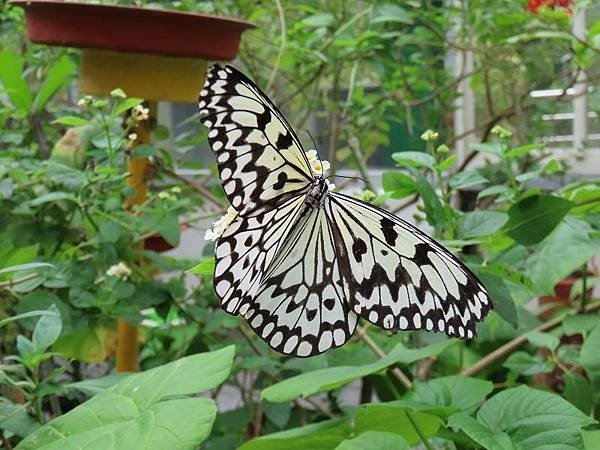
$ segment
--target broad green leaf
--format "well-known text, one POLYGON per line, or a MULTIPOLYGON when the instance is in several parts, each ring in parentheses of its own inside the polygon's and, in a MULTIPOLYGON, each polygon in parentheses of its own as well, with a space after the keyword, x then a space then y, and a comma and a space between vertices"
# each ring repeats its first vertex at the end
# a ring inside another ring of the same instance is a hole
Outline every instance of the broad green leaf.
POLYGON ((336 450, 410 450, 410 445, 404 438, 397 434, 383 431, 369 431, 359 435, 358 437, 344 440, 340 445, 336 447, 336 450))
POLYGON ((509 355, 509 356, 503 364, 503 366, 516 373, 529 376, 542 373, 550 373, 554 368, 554 364, 549 361, 547 361, 538 356, 533 356, 526 352, 522 351, 517 351, 509 355))
POLYGON ((389 192, 392 198, 403 198, 417 192, 417 184, 413 178, 401 172, 384 172, 382 178, 382 184, 385 192, 389 192))
POLYGON ((518 147, 508 150, 505 154, 508 159, 513 159, 524 154, 546 147, 544 143, 533 143, 535 144, 530 144, 518 147))
POLYGON ((600 349, 600 326, 596 326, 584 341, 581 347, 580 360, 581 365, 585 370, 589 378, 596 387, 600 387, 600 359, 598 356, 598 349, 600 349))
POLYGON ((65 116, 63 116, 58 118, 51 123, 53 123, 65 125, 70 126, 81 126, 86 125, 90 122, 88 120, 81 117, 69 115, 65 116))
POLYGON ((583 336, 587 336, 587 334, 595 328, 600 322, 600 316, 596 315, 586 314, 578 314, 576 315, 569 315, 565 317, 562 323, 563 330, 566 335, 582 334, 583 336))
POLYGON ((129 373, 113 373, 102 377, 86 379, 78 382, 70 383, 66 385, 67 389, 72 389, 83 393, 89 396, 92 396, 104 391, 132 375, 129 373))
POLYGON ((52 268, 54 267, 51 263, 37 262, 32 262, 34 263, 29 263, 16 265, 4 268, 5 269, 0 269, 0 274, 21 271, 26 270, 41 269, 52 268))
POLYGON ((72 193, 66 192, 50 192, 34 199, 23 203, 27 206, 37 206, 46 203, 54 203, 59 201, 68 200, 77 203, 77 198, 72 193))
POLYGON ((477 198, 478 200, 482 198, 494 195, 503 194, 511 190, 512 189, 508 186, 502 185, 495 185, 484 189, 478 193, 477 198))
POLYGON ((23 438, 35 431, 40 426, 27 412, 27 404, 15 404, 3 397, 0 397, 0 428, 12 433, 22 438, 23 438))
POLYGON ((15 53, 9 50, 4 50, 0 52, 0 81, 13 104, 19 108, 29 111, 33 102, 33 98, 26 80, 23 73, 24 60, 22 56, 15 53))
POLYGON ((142 103, 144 99, 136 98, 127 98, 116 105, 112 114, 114 116, 119 116, 128 110, 142 103))
POLYGON ((425 167, 431 169, 433 169, 435 165, 435 161, 434 157, 425 152, 409 151, 403 151, 403 152, 392 153, 392 159, 401 167, 411 166, 412 167, 425 167))
POLYGON ((556 283, 565 278, 600 251, 600 237, 593 236, 589 230, 589 225, 582 221, 569 218, 570 219, 558 225, 554 231, 542 242, 535 247, 535 251, 524 261, 523 267, 525 272, 537 287, 539 293, 553 295, 556 283))
POLYGON ((162 217, 156 226, 156 229, 160 235, 164 238, 166 242, 175 247, 178 244, 180 236, 180 229, 177 215, 174 213, 168 213, 162 217))
POLYGON ((459 376, 447 376, 438 378, 425 382, 415 382, 413 390, 406 394, 403 398, 417 401, 434 406, 439 406, 444 407, 449 406, 464 410, 471 408, 476 405, 492 392, 493 388, 493 383, 489 381, 476 378, 472 378, 459 376))
POLYGON ((566 399, 586 414, 591 414, 594 401, 593 388, 588 380, 576 372, 566 372, 564 375, 565 388, 563 393, 566 399))
POLYGON ((31 311, 24 313, 11 316, 6 319, 0 320, 0 328, 5 325, 9 323, 23 319, 41 316, 42 315, 48 314, 48 311, 40 310, 33 310, 35 311, 31 311))
POLYGON ((437 165, 437 169, 442 171, 448 169, 454 165, 458 160, 458 156, 456 154, 452 154, 445 159, 439 163, 437 165))
POLYGON ((502 264, 493 263, 489 263, 484 266, 480 266, 478 270, 482 272, 497 276, 507 281, 509 281, 515 284, 521 285, 528 289, 533 289, 533 281, 523 273, 516 270, 506 265, 502 264))
POLYGON ((559 346, 560 342, 559 338, 548 333, 539 332, 535 331, 530 331, 526 336, 528 341, 532 344, 537 347, 541 347, 546 348, 553 351, 559 346))
POLYGON ((187 272, 192 273, 198 275, 208 275, 212 276, 214 274, 215 266, 215 258, 210 258, 202 261, 193 267, 187 270, 187 272))
POLYGON ((290 418, 292 405, 292 402, 280 403, 273 403, 266 401, 263 402, 263 407, 265 415, 270 422, 274 424, 278 429, 284 429, 290 418))
POLYGON ((584 450, 600 450, 600 430, 582 430, 581 433, 583 444, 584 450))
POLYGON ((494 211, 475 211, 473 212, 465 213, 459 223, 458 231, 460 237, 464 239, 479 236, 489 235, 499 230, 508 220, 508 216, 506 213, 494 211))
POLYGON ((100 235, 104 241, 115 243, 118 241, 121 234, 121 226, 117 223, 111 221, 107 221, 100 224, 99 229, 100 235))
POLYGON ((574 205, 570 201, 554 196, 545 194, 528 197, 511 206, 508 211, 509 219, 504 229, 504 233, 522 245, 532 245, 541 241, 552 232, 574 205))
POLYGON ((418 349, 409 349, 399 344, 385 357, 373 363, 360 366, 341 366, 323 369, 305 373, 292 377, 268 387, 262 391, 261 398, 274 402, 283 402, 295 399, 301 396, 309 396, 316 393, 335 389, 354 380, 370 374, 379 372, 392 365, 398 363, 409 364, 418 360, 437 355, 457 341, 447 340, 418 349))
POLYGON ((118 450, 123 448, 172 449, 195 449, 209 435, 216 413, 216 408, 212 400, 200 398, 177 398, 195 394, 215 387, 224 381, 230 372, 234 354, 233 345, 216 351, 189 356, 139 374, 132 375, 72 410, 43 426, 20 443, 17 450, 41 449, 46 450, 62 450, 84 448, 102 448, 118 450))
POLYGON ((417 189, 424 203, 428 223, 434 227, 438 232, 445 221, 445 214, 443 206, 433 187, 425 177, 416 170, 412 173, 417 183, 417 189))
POLYGON ((450 186, 454 189, 464 189, 469 187, 486 183, 489 180, 475 171, 462 171, 452 176, 449 181, 450 186))
POLYGON ((448 426, 462 430, 468 436, 487 450, 518 450, 508 434, 504 432, 492 432, 474 418, 462 413, 457 413, 449 418, 448 422, 448 426))
POLYGON ((42 84, 35 97, 33 104, 34 111, 40 113, 50 99, 61 89, 69 83, 76 69, 76 65, 75 64, 68 55, 64 55, 56 61, 48 71, 42 84))
POLYGON ((559 396, 551 393, 535 390, 525 386, 515 388, 507 389, 495 395, 484 404, 477 414, 478 421, 484 426, 495 433, 506 432, 515 443, 525 450, 547 448, 548 442, 560 442, 564 449, 581 448, 580 428, 597 422, 559 396))
POLYGON ((493 143, 473 143, 469 145, 473 150, 484 153, 488 153, 500 155, 504 153, 505 146, 503 144, 493 143))
POLYGON ((373 13, 373 17, 371 21, 373 23, 395 22, 405 24, 411 24, 412 21, 410 16, 405 9, 395 4, 389 3, 377 7, 373 13))
POLYGON ((44 315, 39 319, 33 332, 32 339, 33 344, 39 352, 42 352, 54 343, 60 335, 62 328, 62 322, 60 314, 56 306, 52 304, 52 307, 48 309, 48 313, 44 315))
POLYGON ((502 278, 492 274, 484 272, 478 272, 478 276, 488 291, 493 304, 495 312, 503 319, 515 328, 518 326, 518 322, 516 306, 508 287, 502 278))

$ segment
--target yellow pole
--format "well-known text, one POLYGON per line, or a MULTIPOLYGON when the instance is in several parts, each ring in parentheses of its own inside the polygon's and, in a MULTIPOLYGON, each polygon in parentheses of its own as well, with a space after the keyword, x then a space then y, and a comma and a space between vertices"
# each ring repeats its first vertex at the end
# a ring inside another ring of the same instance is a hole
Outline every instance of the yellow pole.
MULTIPOLYGON (((136 326, 129 323, 123 319, 119 319, 118 324, 118 334, 116 368, 117 372, 135 372, 139 371, 138 358, 138 352, 139 348, 138 339, 138 330, 136 326)), ((147 197, 147 181, 149 162, 147 157, 140 158, 129 158, 127 164, 127 170, 130 175, 127 179, 127 184, 135 190, 135 194, 127 200, 127 205, 130 209, 134 205, 139 205, 144 203, 147 197)), ((135 145, 150 143, 151 137, 151 122, 156 110, 156 102, 150 102, 149 107, 150 113, 148 119, 137 123, 133 131, 138 135, 135 145)), ((143 242, 137 244, 138 248, 143 248, 143 242)))

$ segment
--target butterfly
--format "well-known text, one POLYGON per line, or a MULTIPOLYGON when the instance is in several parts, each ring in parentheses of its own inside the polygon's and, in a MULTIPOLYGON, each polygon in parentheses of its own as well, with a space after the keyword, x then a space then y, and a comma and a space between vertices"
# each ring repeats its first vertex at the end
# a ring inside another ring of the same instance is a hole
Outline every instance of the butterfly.
POLYGON ((475 338, 477 322, 482 320, 493 306, 484 286, 470 270, 450 252, 415 227, 389 212, 332 189, 332 185, 324 175, 324 162, 319 161, 314 150, 306 152, 284 115, 253 82, 233 67, 215 65, 208 69, 206 82, 199 96, 199 109, 202 122, 208 129, 208 142, 215 154, 222 186, 231 205, 227 213, 207 234, 207 238, 216 240, 214 288, 222 308, 230 314, 243 316, 252 329, 273 349, 283 354, 304 357, 316 355, 346 343, 354 333, 359 317, 386 330, 427 330, 467 339, 475 338))

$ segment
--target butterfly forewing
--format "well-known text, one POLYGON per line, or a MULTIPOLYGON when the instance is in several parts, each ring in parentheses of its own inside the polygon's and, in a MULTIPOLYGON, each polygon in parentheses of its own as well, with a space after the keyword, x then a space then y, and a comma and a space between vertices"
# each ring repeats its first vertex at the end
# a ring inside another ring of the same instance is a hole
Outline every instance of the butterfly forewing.
POLYGON ((339 193, 330 193, 330 205, 326 210, 335 232, 335 240, 341 243, 340 266, 344 279, 348 281, 349 301, 353 310, 366 320, 385 329, 413 330, 422 329, 440 331, 452 336, 471 339, 476 333, 476 323, 483 318, 492 306, 485 289, 469 269, 447 250, 416 228, 390 213, 358 200, 339 193))
POLYGON ((216 65, 209 69, 206 82, 199 98, 199 108, 203 124, 209 128, 208 137, 211 148, 215 151, 222 185, 231 204, 237 211, 248 212, 262 206, 275 207, 286 200, 291 196, 303 193, 308 189, 313 178, 305 153, 293 131, 285 119, 258 87, 238 71, 229 66, 224 68, 216 65))

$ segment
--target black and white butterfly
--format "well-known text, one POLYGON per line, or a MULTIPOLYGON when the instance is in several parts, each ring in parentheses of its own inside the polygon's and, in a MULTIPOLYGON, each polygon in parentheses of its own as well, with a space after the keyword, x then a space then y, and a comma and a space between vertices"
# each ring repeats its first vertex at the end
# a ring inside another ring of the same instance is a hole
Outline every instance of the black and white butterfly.
POLYGON ((275 350, 285 354, 304 357, 315 355, 344 344, 354 333, 359 317, 387 330, 431 330, 462 338, 474 338, 477 324, 493 306, 484 287, 474 274, 446 249, 416 228, 390 213, 346 195, 328 190, 330 184, 314 166, 285 117, 256 85, 233 67, 214 65, 209 69, 206 82, 199 98, 199 108, 211 147, 216 154, 222 185, 232 206, 229 212, 217 225, 216 261, 214 287, 224 310, 233 315, 242 315, 258 335, 275 350))

